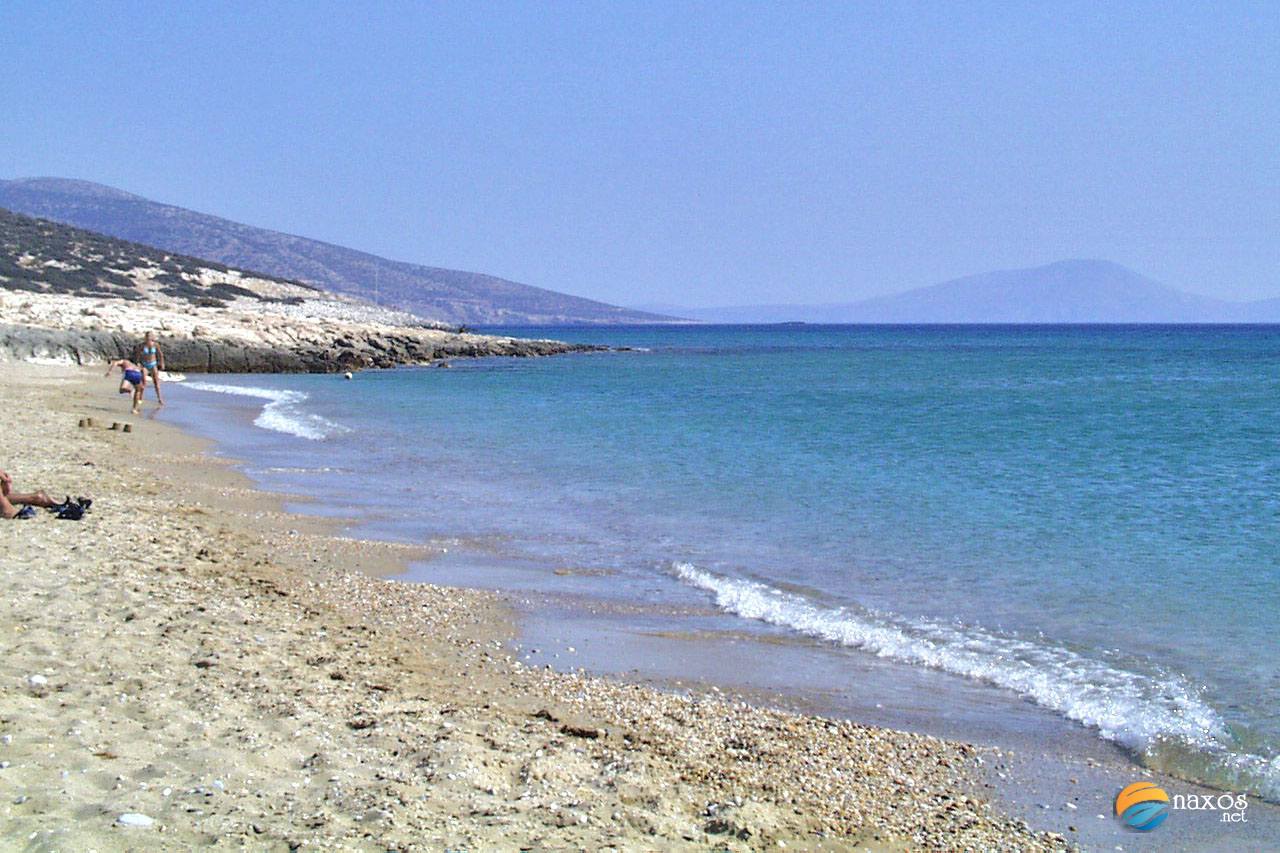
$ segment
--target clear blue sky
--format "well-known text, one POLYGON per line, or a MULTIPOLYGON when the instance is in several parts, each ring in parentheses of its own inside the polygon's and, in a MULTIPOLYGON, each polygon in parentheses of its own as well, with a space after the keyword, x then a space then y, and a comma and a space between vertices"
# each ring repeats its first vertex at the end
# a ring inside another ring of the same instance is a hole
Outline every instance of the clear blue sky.
POLYGON ((0 177, 55 175, 95 180, 171 203, 408 260, 479 271, 617 303, 674 302, 688 305, 842 301, 993 269, 1078 257, 1109 258, 1185 289, 1238 298, 1280 295, 1280 5, 1000 3, 838 4, 675 3, 429 4, 351 3, 70 4, 10 0, 0 4, 0 177))

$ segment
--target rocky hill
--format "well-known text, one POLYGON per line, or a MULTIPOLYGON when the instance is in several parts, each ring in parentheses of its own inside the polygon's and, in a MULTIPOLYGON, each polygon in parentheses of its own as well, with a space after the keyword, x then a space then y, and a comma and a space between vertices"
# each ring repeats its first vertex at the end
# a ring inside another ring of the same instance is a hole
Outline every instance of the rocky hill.
POLYGON ((345 247, 248 225, 158 202, 94 183, 49 177, 0 181, 0 207, 179 253, 312 284, 334 292, 357 296, 438 321, 456 324, 595 324, 665 322, 671 319, 480 274, 394 261, 345 247))
POLYGON ((93 363, 130 355, 141 335, 150 329, 160 335, 170 370, 210 372, 334 371, 422 363, 462 356, 552 354, 580 348, 555 342, 466 334, 348 296, 329 294, 309 284, 168 252, 0 209, 0 358, 93 363))

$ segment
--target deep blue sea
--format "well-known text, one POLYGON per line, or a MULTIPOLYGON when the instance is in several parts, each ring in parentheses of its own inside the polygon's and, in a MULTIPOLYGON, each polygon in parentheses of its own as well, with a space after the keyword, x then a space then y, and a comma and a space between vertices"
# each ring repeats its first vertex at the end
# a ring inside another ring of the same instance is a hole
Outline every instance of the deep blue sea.
POLYGON ((928 689, 1027 702, 1126 748, 1147 766, 1280 801, 1280 329, 1239 327, 949 327, 706 326, 503 330, 511 333, 633 347, 633 351, 532 359, 455 360, 451 367, 364 372, 349 382, 333 376, 193 377, 172 395, 190 424, 213 435, 237 417, 260 428, 239 431, 234 450, 268 486, 320 496, 319 510, 356 515, 377 536, 438 543, 544 569, 544 590, 577 576, 574 592, 609 601, 716 614, 700 628, 765 632, 821 656, 823 677, 835 684, 873 659, 884 673, 929 672, 928 689))

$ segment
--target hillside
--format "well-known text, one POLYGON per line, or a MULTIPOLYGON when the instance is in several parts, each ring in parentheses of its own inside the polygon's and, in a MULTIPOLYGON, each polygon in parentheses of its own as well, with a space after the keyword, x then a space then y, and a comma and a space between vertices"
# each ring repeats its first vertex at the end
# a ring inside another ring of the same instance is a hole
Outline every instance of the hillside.
POLYGON ((559 343, 457 333, 404 312, 398 312, 350 297, 323 292, 312 285, 164 251, 0 209, 0 359, 43 359, 84 364, 130 355, 143 331, 156 331, 163 343, 171 370, 217 372, 304 371, 325 372, 420 363, 458 356, 551 354, 576 348, 559 343))
POLYGON ((345 247, 248 225, 158 202, 94 183, 49 177, 0 181, 0 207, 175 252, 308 283, 334 292, 357 296, 441 322, 457 324, 594 324, 664 322, 670 319, 481 274, 393 261, 345 247))
POLYGON ((265 274, 231 270, 227 265, 176 254, 0 209, 0 281, 6 289, 42 293, 141 301, 151 297, 210 307, 226 307, 227 301, 242 298, 269 301, 300 303, 304 297, 320 293, 315 287, 265 274), (242 280, 259 285, 255 290, 237 283, 242 280))
POLYGON ((1280 298, 1247 303, 1231 302, 1177 290, 1112 262, 1097 260, 1066 260, 1038 267, 982 273, 891 295, 856 302, 807 305, 764 305, 693 309, 665 306, 670 310, 705 322, 762 323, 772 322, 928 324, 966 323, 1280 323, 1280 298))

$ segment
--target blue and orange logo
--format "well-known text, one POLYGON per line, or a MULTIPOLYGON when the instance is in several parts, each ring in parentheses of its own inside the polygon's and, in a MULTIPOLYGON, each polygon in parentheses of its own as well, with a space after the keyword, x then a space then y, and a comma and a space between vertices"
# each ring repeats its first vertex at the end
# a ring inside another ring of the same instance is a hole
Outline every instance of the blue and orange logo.
POLYGON ((1134 830, 1145 832, 1156 829, 1168 816, 1170 808, 1170 798, 1166 792, 1151 782, 1136 782, 1125 787, 1117 795, 1115 801, 1115 813, 1125 825, 1134 830))

